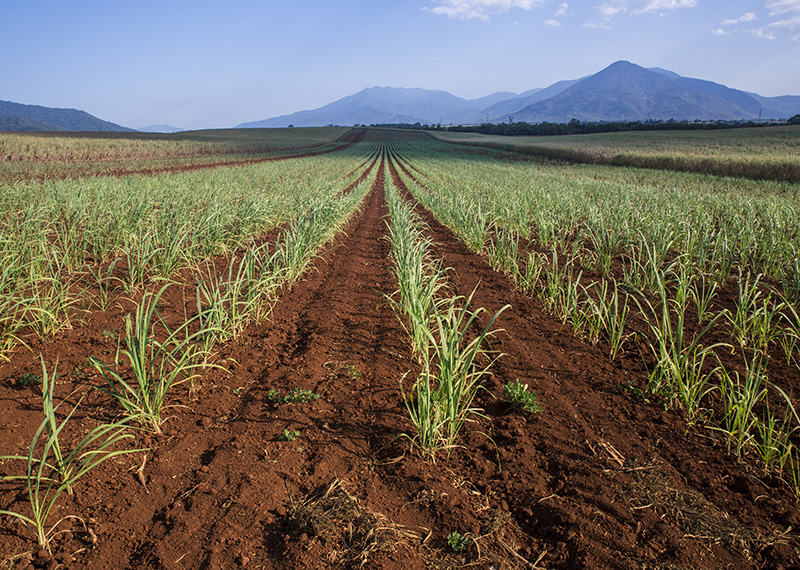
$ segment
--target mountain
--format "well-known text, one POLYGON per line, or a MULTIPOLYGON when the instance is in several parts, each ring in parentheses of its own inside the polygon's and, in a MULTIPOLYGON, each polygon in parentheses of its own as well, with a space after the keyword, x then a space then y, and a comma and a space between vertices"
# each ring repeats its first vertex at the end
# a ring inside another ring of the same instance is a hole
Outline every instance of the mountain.
POLYGON ((493 118, 495 122, 503 122, 520 110, 535 103, 557 95, 565 90, 580 80, 563 80, 543 89, 537 89, 526 92, 520 96, 502 101, 483 110, 484 118, 489 117, 493 118))
MULTIPOLYGON (((480 98, 469 100, 472 104, 481 109, 484 109, 506 100, 517 98, 521 96, 515 93, 504 91, 502 92, 497 92, 480 98)), ((535 89, 531 91, 539 91, 539 89, 535 89)))
POLYGON ((165 124, 156 124, 152 125, 137 127, 136 130, 140 132, 151 133, 175 133, 184 131, 185 129, 180 128, 165 124))
POLYGON ((54 126, 23 115, 12 115, 4 116, 0 115, 0 131, 15 131, 19 132, 32 131, 65 131, 66 129, 54 126))
POLYGON ((678 120, 744 120, 757 118, 757 115, 716 94, 708 93, 709 89, 698 90, 675 81, 663 73, 646 69, 626 61, 619 61, 599 72, 574 84, 555 96, 528 106, 516 112, 515 120, 530 122, 566 122, 574 118, 584 122, 615 121, 678 120))
MULTIPOLYGON (((669 70, 658 68, 647 69, 626 61, 619 61, 591 76, 559 81, 545 88, 535 88, 519 94, 504 91, 469 100, 442 91, 411 88, 371 87, 318 108, 241 124, 237 128, 407 123, 436 124, 477 124, 485 122, 502 123, 512 120, 532 123, 551 122, 567 122, 574 118, 584 122, 605 122, 661 120, 727 120, 787 119, 800 113, 800 96, 766 97, 705 80, 685 77, 669 70)), ((134 131, 75 109, 60 109, 0 101, 0 131, 134 131)), ((138 128, 142 132, 171 133, 184 130, 170 125, 157 124, 138 128)))
POLYGON ((721 98, 739 107, 752 115, 757 116, 763 106, 754 98, 745 92, 738 90, 710 81, 684 77, 670 71, 654 68, 650 70, 665 74, 675 83, 693 91, 721 98))
POLYGON ((34 105, 28 105, 5 101, 0 101, 0 130, 9 131, 86 131, 97 132, 101 131, 124 132, 134 132, 134 130, 109 122, 99 119, 81 110, 52 108, 34 105))
POLYGON ((764 108, 763 113, 763 118, 788 118, 800 114, 800 96, 789 96, 767 97, 762 96, 752 93, 747 93, 762 104, 764 108))
POLYGON ((593 75, 577 79, 559 81, 545 88, 533 89, 518 95, 506 92, 499 92, 482 98, 470 100, 460 98, 443 91, 380 87, 369 88, 320 108, 243 124, 238 127, 269 127, 404 123, 441 124, 473 124, 485 122, 502 123, 510 119, 532 123, 549 122, 567 122, 574 118, 584 122, 644 121, 651 120, 724 120, 728 121, 789 118, 800 113, 800 96, 766 97, 734 89, 710 81, 684 77, 674 72, 658 68, 647 69, 626 61, 619 61, 593 75))
POLYGON ((760 117, 766 119, 775 119, 788 118, 800 112, 800 96, 765 97, 754 93, 749 93, 709 81, 684 77, 670 71, 658 68, 649 68, 652 70, 666 75, 675 82, 693 90, 720 97, 736 105, 749 112, 755 117, 760 117))
POLYGON ((485 107, 494 103, 498 100, 517 96, 512 93, 501 93, 474 100, 463 99, 446 92, 416 88, 373 87, 365 89, 353 95, 345 97, 315 110, 302 111, 269 119, 241 124, 237 128, 246 128, 299 126, 317 126, 331 124, 345 125, 362 124, 420 123, 459 123, 472 119, 485 107))

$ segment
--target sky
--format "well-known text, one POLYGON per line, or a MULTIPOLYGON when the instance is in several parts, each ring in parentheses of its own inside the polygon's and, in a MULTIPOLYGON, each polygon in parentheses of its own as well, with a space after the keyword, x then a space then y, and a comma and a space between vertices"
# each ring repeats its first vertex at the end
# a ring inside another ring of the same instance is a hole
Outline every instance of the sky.
POLYGON ((595 73, 616 61, 627 60, 644 67, 657 67, 766 96, 800 95, 800 0, 225 0, 139 0, 135 2, 100 0, 0 0, 0 100, 54 107, 80 109, 105 120, 133 128, 163 123, 186 129, 222 128, 319 107, 372 86, 413 87, 442 90, 469 99, 500 91, 520 92, 595 73))

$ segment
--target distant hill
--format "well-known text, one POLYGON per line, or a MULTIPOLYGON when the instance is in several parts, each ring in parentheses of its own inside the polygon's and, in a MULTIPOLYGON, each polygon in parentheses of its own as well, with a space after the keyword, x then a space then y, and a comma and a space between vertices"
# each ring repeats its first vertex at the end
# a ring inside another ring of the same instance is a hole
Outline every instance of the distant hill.
MULTIPOLYGON (((618 122, 660 120, 746 121, 762 119, 787 119, 800 114, 800 96, 766 97, 705 80, 685 77, 669 70, 657 68, 647 69, 627 61, 619 61, 590 76, 559 81, 545 88, 534 88, 522 93, 498 92, 476 99, 464 99, 444 91, 413 88, 370 87, 318 108, 240 124, 238 128, 414 123, 427 124, 468 124, 517 122, 540 123, 545 122, 564 123, 574 119, 584 122, 618 122)), ((74 109, 59 109, 0 101, 0 131, 134 131, 74 109)), ((174 133, 183 130, 169 125, 157 124, 138 128, 141 132, 174 133)))
POLYGON ((650 71, 654 71, 666 75, 675 83, 693 91, 721 98, 739 107, 754 116, 758 116, 759 112, 763 106, 754 98, 745 92, 727 87, 723 85, 709 81, 691 78, 683 77, 676 73, 658 68, 651 68, 650 71))
POLYGON ((658 68, 648 69, 626 61, 619 61, 593 75, 577 79, 559 81, 548 87, 529 90, 519 95, 503 92, 472 100, 463 99, 443 91, 380 87, 369 88, 319 108, 243 124, 238 127, 272 127, 402 123, 443 124, 474 124, 486 122, 499 123, 509 121, 536 123, 547 122, 567 122, 574 118, 584 122, 601 122, 667 120, 726 120, 786 119, 800 113, 800 96, 766 97, 734 89, 710 81, 683 77, 674 72, 658 68))
POLYGON ((0 130, 7 131, 80 131, 99 132, 103 131, 120 132, 134 132, 134 130, 109 122, 99 119, 81 110, 52 108, 34 105, 28 105, 0 100, 0 130))
POLYGON ((151 133, 174 133, 186 131, 184 129, 165 124, 155 124, 153 125, 138 127, 135 129, 140 132, 151 133))
POLYGON ((709 81, 683 77, 673 72, 657 68, 650 69, 665 74, 677 83, 693 90, 720 97, 740 107, 750 113, 755 117, 759 117, 766 119, 783 119, 791 117, 800 112, 800 96, 765 97, 760 95, 730 88, 726 86, 709 81))
POLYGON ((792 117, 800 113, 800 96, 789 96, 767 97, 762 96, 752 93, 748 94, 758 101, 764 106, 764 118, 785 118, 792 117))
POLYGON ((520 96, 502 101, 483 110, 483 113, 493 122, 503 122, 508 119, 521 109, 540 101, 542 101, 559 94, 580 80, 563 80, 543 89, 538 89, 524 93, 520 96))
POLYGON ((244 128, 302 126, 320 126, 330 124, 344 125, 363 124, 415 123, 457 123, 477 117, 482 109, 502 98, 517 95, 510 93, 490 96, 474 100, 463 99, 446 92, 416 88, 372 87, 314 110, 302 111, 265 120, 245 123, 237 127, 244 128))
POLYGON ((45 123, 32 118, 20 115, 11 115, 7 116, 0 116, 0 131, 66 131, 66 129, 45 123))
MULTIPOLYGON (((474 105, 480 109, 484 109, 494 105, 500 102, 518 98, 524 95, 519 95, 515 93, 505 91, 503 92, 499 92, 479 98, 470 100, 470 103, 474 105)), ((541 89, 535 89, 531 92, 541 91, 541 89)), ((532 94, 530 91, 528 94, 532 94)))

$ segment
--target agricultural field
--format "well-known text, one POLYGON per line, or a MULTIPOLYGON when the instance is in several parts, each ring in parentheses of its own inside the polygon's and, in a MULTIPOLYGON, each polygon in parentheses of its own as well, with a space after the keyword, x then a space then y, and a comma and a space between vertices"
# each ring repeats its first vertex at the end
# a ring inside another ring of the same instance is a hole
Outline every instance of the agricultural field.
MULTIPOLYGON (((115 154, 116 168, 98 167, 103 158, 10 158, 0 195, 0 568, 281 568, 790 569, 800 560, 800 259, 800 185, 789 181, 564 162, 477 137, 458 145, 424 133, 376 129, 288 130, 193 139, 69 141, 93 157, 115 154)), ((731 158, 684 133, 686 146, 721 164, 731 158)), ((797 145, 800 131, 794 130, 784 145, 797 145)), ((660 144, 679 145, 672 132, 660 144)))
POLYGON ((436 137, 444 141, 513 150, 554 158, 586 163, 672 170, 780 181, 800 182, 800 126, 684 131, 652 131, 563 136, 530 136, 510 137, 481 135, 469 133, 447 132, 436 133, 436 137))
POLYGON ((196 131, 172 134, 137 133, 133 134, 103 133, 40 133, 0 132, 0 184, 34 179, 67 178, 103 175, 145 174, 247 163, 338 150, 347 144, 348 129, 337 127, 300 129, 245 129, 196 131))

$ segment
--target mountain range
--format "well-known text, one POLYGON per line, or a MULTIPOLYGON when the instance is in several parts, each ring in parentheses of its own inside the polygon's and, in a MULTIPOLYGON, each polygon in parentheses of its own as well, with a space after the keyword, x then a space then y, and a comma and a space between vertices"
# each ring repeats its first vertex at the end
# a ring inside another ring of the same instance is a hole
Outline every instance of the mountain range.
POLYGON ((684 77, 670 71, 658 68, 647 69, 627 61, 619 61, 593 75, 573 80, 563 80, 543 89, 533 89, 519 95, 505 92, 471 100, 460 98, 447 92, 419 89, 372 87, 319 108, 242 124, 238 128, 372 124, 417 123, 426 124, 454 124, 497 123, 509 121, 542 122, 567 122, 574 118, 584 122, 605 122, 663 120, 742 121, 762 119, 784 119, 800 114, 800 96, 766 97, 734 89, 710 81, 684 77))
MULTIPOLYGON (((655 120, 748 121, 762 119, 787 119, 800 113, 800 96, 766 97, 705 80, 685 77, 666 69, 642 67, 627 61, 618 61, 595 74, 577 79, 560 81, 545 88, 532 89, 523 93, 499 92, 476 99, 463 99, 447 92, 413 88, 371 87, 318 108, 241 124, 237 128, 411 123, 432 124, 468 124, 518 122, 539 123, 543 122, 564 123, 574 119, 584 122, 618 122, 655 120)), ((83 111, 72 109, 58 109, 0 101, 0 131, 135 131, 125 127, 99 119, 83 111)), ((168 125, 151 125, 138 129, 147 132, 175 132, 181 130, 168 125)))

